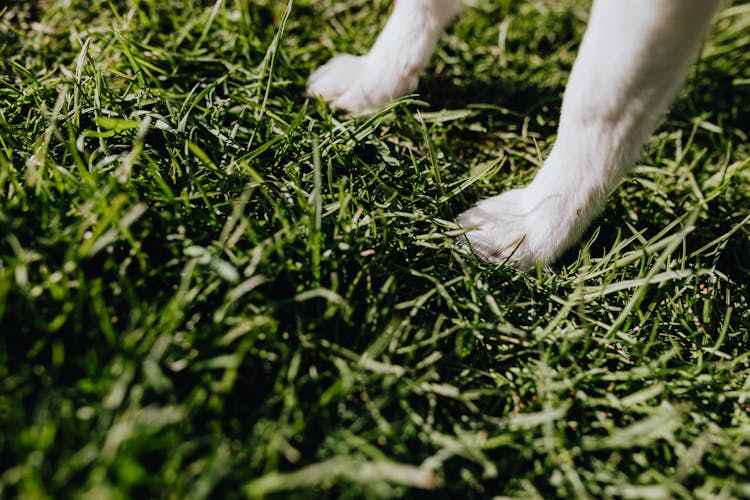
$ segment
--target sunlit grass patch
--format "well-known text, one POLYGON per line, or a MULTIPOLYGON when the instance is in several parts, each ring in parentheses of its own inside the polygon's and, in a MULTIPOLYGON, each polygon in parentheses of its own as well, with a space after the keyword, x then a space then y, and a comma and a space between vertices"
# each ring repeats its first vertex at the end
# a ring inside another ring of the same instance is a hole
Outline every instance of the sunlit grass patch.
POLYGON ((529 182, 553 142, 560 99, 586 18, 586 2, 469 2, 463 17, 446 34, 417 95, 389 103, 369 117, 338 116, 304 95, 305 77, 335 51, 364 52, 382 24, 389 2, 21 1, 0 11, 0 496, 349 497, 417 496, 427 489, 441 496, 704 497, 748 495, 748 335, 750 331, 750 164, 746 129, 750 8, 741 1, 727 6, 673 110, 648 142, 632 175, 610 196, 605 212, 553 269, 524 273, 478 262, 455 244, 454 216, 477 200, 529 182))

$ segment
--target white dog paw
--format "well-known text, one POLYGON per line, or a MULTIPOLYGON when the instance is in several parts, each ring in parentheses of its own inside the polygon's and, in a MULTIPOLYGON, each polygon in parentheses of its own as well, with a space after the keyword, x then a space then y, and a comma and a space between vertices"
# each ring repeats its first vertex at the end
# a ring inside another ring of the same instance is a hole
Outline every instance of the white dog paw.
MULTIPOLYGON (((366 63, 365 56, 356 56, 348 54, 342 54, 333 58, 324 65, 320 67, 312 73, 307 82, 307 95, 313 97, 321 97, 326 101, 332 103, 346 94, 352 91, 366 63)), ((366 104, 363 99, 362 105, 366 104)))
POLYGON ((357 113, 373 108, 390 100, 407 94, 416 88, 418 77, 414 75, 394 75, 392 62, 380 61, 372 55, 358 56, 344 54, 335 57, 312 73, 307 82, 307 96, 320 97, 329 103, 332 108, 343 111, 357 113))
POLYGON ((574 235, 568 223, 570 212, 558 196, 543 198, 532 196, 527 187, 509 191, 500 195, 480 201, 477 205, 458 216, 458 224, 467 231, 460 243, 469 247, 477 257, 490 263, 507 264, 522 270, 528 270, 539 264, 545 266, 551 263, 567 246, 574 235))

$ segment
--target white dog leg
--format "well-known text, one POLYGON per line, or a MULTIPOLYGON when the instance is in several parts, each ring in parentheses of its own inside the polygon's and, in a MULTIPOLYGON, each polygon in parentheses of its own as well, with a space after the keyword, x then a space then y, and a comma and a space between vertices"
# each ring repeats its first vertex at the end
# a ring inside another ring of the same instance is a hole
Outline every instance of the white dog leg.
POLYGON ((460 11, 460 0, 398 0, 386 25, 368 54, 363 56, 339 55, 315 71, 308 80, 307 95, 320 96, 331 103, 333 108, 351 112, 359 112, 412 92, 416 89, 420 73, 426 66, 444 28, 460 11))
POLYGON ((482 201, 459 217, 459 225, 470 230, 466 235, 473 251, 480 257, 491 262, 508 262, 522 269, 548 264, 577 239, 602 208, 607 196, 630 167, 646 138, 673 98, 698 50, 702 39, 719 4, 718 0, 595 0, 588 25, 564 95, 557 140, 549 156, 530 185, 482 201))

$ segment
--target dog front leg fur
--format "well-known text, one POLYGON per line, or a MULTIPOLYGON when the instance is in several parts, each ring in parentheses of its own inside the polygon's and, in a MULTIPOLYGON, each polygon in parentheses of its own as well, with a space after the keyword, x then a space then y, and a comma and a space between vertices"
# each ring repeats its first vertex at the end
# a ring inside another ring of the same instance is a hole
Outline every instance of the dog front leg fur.
POLYGON ((369 52, 363 56, 344 54, 335 57, 311 74, 307 84, 307 95, 319 96, 328 101, 333 108, 349 112, 360 112, 410 93, 416 89, 421 72, 427 64, 446 25, 459 13, 461 5, 460 0, 398 0, 387 23, 369 52))
POLYGON ((549 264, 577 239, 602 208, 607 197, 630 167, 651 130, 665 112, 683 80, 719 4, 719 0, 595 0, 588 26, 564 95, 557 139, 549 156, 532 182, 527 186, 484 200, 458 217, 459 224, 469 230, 465 236, 476 255, 489 262, 507 262, 522 269, 549 264))

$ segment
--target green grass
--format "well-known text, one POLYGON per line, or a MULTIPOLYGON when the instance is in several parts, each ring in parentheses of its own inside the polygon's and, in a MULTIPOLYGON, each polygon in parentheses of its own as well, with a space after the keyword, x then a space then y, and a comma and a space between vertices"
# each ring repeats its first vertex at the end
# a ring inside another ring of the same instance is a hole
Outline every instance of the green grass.
POLYGON ((474 201, 529 182, 552 144, 561 95, 587 15, 585 2, 476 1, 443 39, 418 96, 390 104, 368 119, 336 115, 303 96, 306 76, 336 51, 364 52, 382 25, 388 1, 298 0, 289 13, 283 1, 39 0, 0 9, 0 496, 30 498, 261 497, 289 498, 423 496, 427 487, 441 497, 750 497, 750 158, 746 124, 750 122, 750 3, 728 5, 670 115, 650 139, 635 170, 610 197, 605 212, 553 269, 526 274, 478 262, 455 246, 454 217, 474 201))

